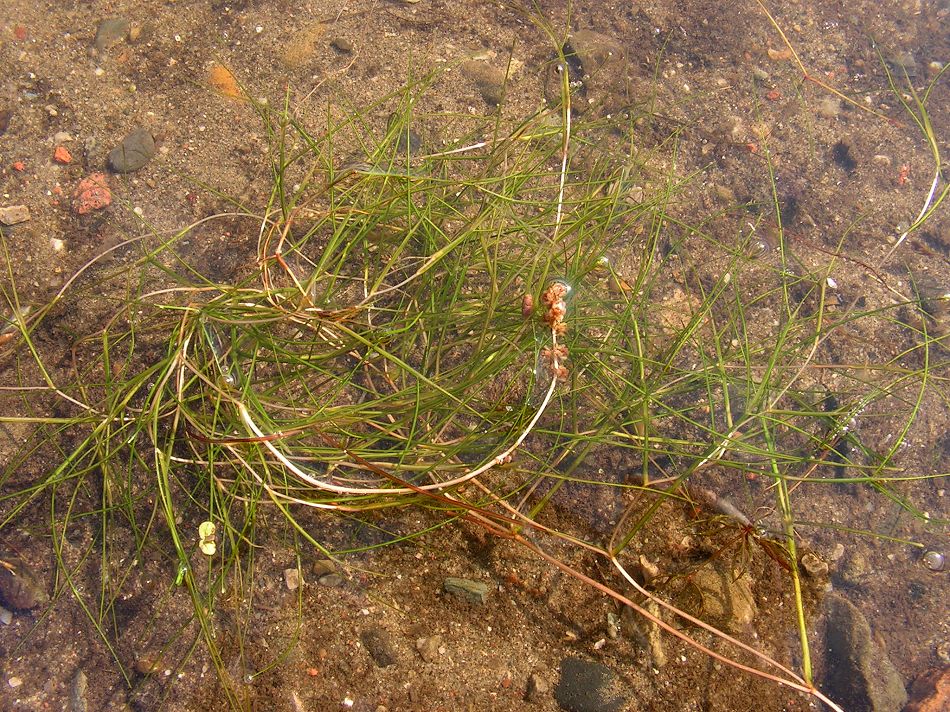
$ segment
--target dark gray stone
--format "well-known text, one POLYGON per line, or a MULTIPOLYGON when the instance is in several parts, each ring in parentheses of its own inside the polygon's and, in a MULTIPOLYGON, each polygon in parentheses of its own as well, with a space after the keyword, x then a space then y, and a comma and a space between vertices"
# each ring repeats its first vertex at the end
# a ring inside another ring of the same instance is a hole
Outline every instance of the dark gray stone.
POLYGON ((389 635, 385 630, 377 626, 375 626, 364 631, 360 634, 360 639, 366 649, 378 667, 387 667, 393 665, 397 662, 397 657, 389 635))
POLYGON ((122 139, 121 143, 108 154, 108 168, 115 173, 127 173, 136 171, 144 167, 155 154, 156 148, 153 136, 149 131, 143 128, 139 128, 134 130, 122 139))
POLYGON ((829 696, 848 710, 874 712, 900 712, 907 701, 907 694, 900 676, 884 651, 874 641, 869 623, 862 613, 846 599, 836 594, 829 594, 825 600, 827 614, 826 643, 827 650, 824 689, 829 696))
POLYGON ((561 661, 559 680, 554 690, 554 697, 561 708, 570 712, 619 712, 625 703, 625 699, 615 692, 616 676, 611 670, 602 664, 574 657, 567 657, 561 661))

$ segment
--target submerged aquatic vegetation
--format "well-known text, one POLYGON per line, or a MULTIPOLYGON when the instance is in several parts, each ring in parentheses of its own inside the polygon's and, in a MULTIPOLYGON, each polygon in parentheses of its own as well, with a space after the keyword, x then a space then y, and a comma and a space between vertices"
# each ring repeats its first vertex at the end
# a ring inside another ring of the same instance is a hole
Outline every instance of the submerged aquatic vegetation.
MULTIPOLYGON (((31 338, 45 313, 8 322, 20 331, 18 353, 70 410, 66 417, 27 416, 43 426, 38 438, 77 429, 79 440, 43 482, 16 490, 7 523, 36 496, 69 497, 70 508, 53 516, 52 538, 68 590, 85 602, 63 553, 70 527, 95 515, 101 528, 102 595, 86 612, 110 647, 117 639, 112 611, 132 567, 111 557, 113 528, 132 530, 137 553, 161 536, 170 576, 192 596, 195 623, 232 703, 241 704, 214 625, 215 607, 252 589, 254 550, 266 544, 270 522, 284 521, 301 549, 312 546, 331 557, 410 538, 459 518, 516 543, 716 660, 828 701, 813 686, 800 562, 805 491, 845 484, 861 486, 924 519, 894 461, 930 385, 936 341, 923 321, 920 341, 875 364, 834 364, 821 350, 840 333, 872 320, 895 321, 912 296, 896 307, 831 309, 833 255, 816 268, 799 264, 786 245, 772 163, 765 166, 775 201, 749 232, 730 242, 676 208, 694 178, 678 169, 676 130, 648 150, 602 137, 636 135, 635 121, 654 118, 645 108, 608 123, 573 119, 565 71, 561 101, 511 126, 473 118, 445 149, 427 151, 412 139, 430 77, 380 101, 390 113, 384 128, 375 129, 368 110, 333 117, 318 132, 291 111, 257 106, 274 147, 270 196, 264 208, 245 205, 206 221, 234 219, 257 238, 248 269, 220 279, 192 261, 182 245, 203 223, 188 226, 170 239, 156 238, 134 271, 107 275, 129 295, 99 332, 79 340, 72 355, 75 380, 67 385, 50 375, 31 338), (638 577, 640 544, 663 510, 691 503, 740 527, 742 545, 775 561, 793 592, 800 638, 800 674, 751 644, 673 606, 663 589, 638 577), (622 508, 606 536, 569 530, 555 514, 559 490, 590 484, 615 492, 622 508), (892 422, 898 436, 884 445, 866 443, 855 424, 870 417, 892 422), (563 545, 587 551, 613 566, 614 580, 568 561, 563 545), (378 535, 369 543, 348 538, 336 529, 345 516, 364 523, 378 535), (592 463, 605 451, 620 453, 624 476, 603 476, 592 463), (377 524, 384 513, 426 509, 425 523, 377 524), (86 482, 102 482, 96 507, 72 510, 86 482), (649 162, 664 163, 669 172, 648 184, 649 162), (816 374, 831 371, 834 394, 816 374)), ((914 226, 919 227, 944 195, 932 190, 914 226)), ((280 661, 279 655, 247 673, 251 678, 280 661)))

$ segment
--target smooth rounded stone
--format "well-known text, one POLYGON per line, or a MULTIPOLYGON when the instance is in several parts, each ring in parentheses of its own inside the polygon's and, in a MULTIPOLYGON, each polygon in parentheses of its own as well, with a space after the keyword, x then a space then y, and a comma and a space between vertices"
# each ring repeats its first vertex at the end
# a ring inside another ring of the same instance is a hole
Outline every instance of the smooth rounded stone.
POLYGON ((327 574, 337 572, 337 567, 335 562, 329 559, 319 559, 314 562, 311 569, 312 574, 315 578, 319 578, 327 574))
POLYGON ((127 18, 121 17, 109 17, 101 20, 97 28, 95 38, 93 43, 96 50, 102 52, 107 50, 125 40, 129 33, 131 26, 131 22, 127 18))
POLYGON ((137 171, 146 165, 156 152, 154 138, 148 130, 143 128, 138 128, 129 133, 108 155, 107 162, 111 171, 122 174, 137 171))
POLYGON ((443 587, 444 591, 460 599, 471 603, 484 604, 489 594, 489 587, 486 583, 463 578, 451 577, 444 578, 443 587))
POLYGON ((365 630, 360 633, 360 639, 369 654, 378 667, 384 668, 393 665, 397 662, 397 656, 392 644, 390 636, 386 630, 378 626, 374 626, 365 630))
POLYGON ((475 85, 485 102, 491 105, 497 105, 502 102, 506 78, 505 72, 492 66, 487 61, 471 60, 463 63, 460 68, 461 73, 475 85))
POLYGON ((872 712, 900 712, 907 701, 907 694, 900 676, 883 649, 875 643, 869 623, 863 614, 845 598, 831 592, 825 599, 827 660, 825 678, 821 686, 828 695, 846 709, 865 710, 872 712))
POLYGON ((618 690, 618 681, 614 672, 602 664, 575 657, 567 657, 562 660, 559 667, 559 680, 554 689, 554 697, 560 707, 568 712, 619 712, 626 702, 618 690))

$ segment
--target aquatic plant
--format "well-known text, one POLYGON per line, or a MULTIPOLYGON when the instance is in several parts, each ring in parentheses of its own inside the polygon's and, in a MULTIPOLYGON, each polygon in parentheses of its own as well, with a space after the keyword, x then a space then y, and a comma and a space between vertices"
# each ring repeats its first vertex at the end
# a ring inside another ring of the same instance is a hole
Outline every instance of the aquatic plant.
MULTIPOLYGON (((125 295, 101 329, 76 341, 70 380, 52 373, 34 337, 65 300, 81 295, 86 267, 43 309, 25 314, 13 283, 4 289, 18 335, 3 355, 20 384, 10 388, 28 414, 1 419, 39 427, 6 472, 4 527, 40 499, 50 500, 50 533, 62 577, 56 593, 71 592, 112 650, 117 637, 111 616, 133 566, 111 553, 122 532, 132 534, 137 555, 167 536, 169 577, 192 598, 195 621, 233 707, 243 704, 214 632, 213 612, 226 592, 245 591, 253 577, 253 555, 276 512, 294 533, 295 543, 333 557, 403 541, 462 518, 515 544, 634 611, 660 629, 725 664, 813 696, 837 709, 813 684, 801 569, 798 498, 806 486, 865 486, 923 520, 923 511, 897 488, 922 479, 897 472, 894 458, 926 395, 941 337, 920 321, 918 342, 876 364, 818 364, 821 347, 858 323, 898 322, 898 310, 919 303, 913 294, 901 294, 901 304, 875 309, 830 305, 831 275, 838 253, 816 270, 797 263, 788 247, 767 144, 762 149, 774 199, 749 232, 728 242, 676 206, 696 176, 680 173, 676 130, 651 148, 602 139, 611 128, 624 137, 654 114, 641 106, 612 121, 574 119, 566 69, 559 102, 509 126, 494 117, 473 117, 446 148, 419 149, 412 132, 426 120, 423 97, 440 75, 427 76, 367 107, 333 116, 316 132, 290 108, 255 104, 273 147, 270 197, 263 208, 240 204, 165 236, 148 232, 113 249, 147 244, 133 271, 100 269, 99 282, 122 286, 125 295), (638 577, 640 539, 664 508, 692 506, 738 525, 782 567, 793 593, 800 644, 801 672, 671 602, 662 590, 638 577), (553 512, 559 490, 578 484, 612 488, 624 504, 605 544, 561 528, 553 512), (217 279, 189 259, 182 242, 217 220, 256 234, 252 268, 217 279), (63 551, 70 528, 91 517, 102 536, 83 553, 102 561, 100 600, 92 602, 63 551), (356 545, 336 535, 333 524, 345 515, 373 525, 382 511, 426 510, 426 526, 378 527, 376 542, 356 545), (37 483, 17 483, 16 468, 49 441, 60 449, 62 463, 37 483), (864 442, 851 423, 872 410, 894 423, 899 435, 885 448, 864 442), (601 477, 586 463, 605 450, 620 451, 635 468, 625 478, 601 477), (582 548, 612 565, 620 584, 566 561, 561 546, 582 548), (761 525, 734 503, 727 490, 768 505, 761 525), (809 376, 818 368, 832 370, 843 385, 831 395, 809 376), (67 414, 40 413, 29 403, 41 389, 67 414), (777 248, 766 256, 749 246, 774 224, 777 248), (705 477, 714 469, 729 473, 712 489, 705 477), (93 507, 85 491, 90 480, 101 485, 93 507), (377 128, 369 117, 386 109, 391 119, 377 128), (844 460, 855 474, 835 474, 844 460), (912 354, 920 366, 900 366, 912 354)), ((905 104, 931 145, 938 175, 941 155, 925 109, 929 91, 905 104)), ((928 219, 946 195, 936 178, 918 216, 887 256, 928 219)))

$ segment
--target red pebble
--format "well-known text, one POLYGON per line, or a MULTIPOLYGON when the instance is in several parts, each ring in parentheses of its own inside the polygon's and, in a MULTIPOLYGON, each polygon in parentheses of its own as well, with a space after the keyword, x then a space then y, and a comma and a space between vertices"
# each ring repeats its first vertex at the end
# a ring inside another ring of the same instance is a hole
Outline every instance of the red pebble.
POLYGON ((21 172, 25 170, 25 166, 24 162, 20 161, 16 161, 12 163, 12 168, 17 171, 21 172))
POLYGON ((772 89, 766 94, 766 98, 771 101, 776 101, 781 98, 782 94, 780 90, 776 89, 772 89))
POLYGON ((20 25, 16 25, 13 29, 13 34, 15 39, 19 41, 26 39, 27 35, 27 30, 24 26, 20 25))
POLYGON ((106 174, 99 172, 91 174, 80 182, 73 195, 73 207, 76 213, 80 215, 86 214, 92 211, 104 208, 111 204, 111 193, 108 187, 106 174))
POLYGON ((63 146, 57 146, 54 151, 54 161, 61 164, 67 164, 71 163, 73 159, 69 151, 63 146))

